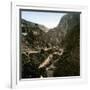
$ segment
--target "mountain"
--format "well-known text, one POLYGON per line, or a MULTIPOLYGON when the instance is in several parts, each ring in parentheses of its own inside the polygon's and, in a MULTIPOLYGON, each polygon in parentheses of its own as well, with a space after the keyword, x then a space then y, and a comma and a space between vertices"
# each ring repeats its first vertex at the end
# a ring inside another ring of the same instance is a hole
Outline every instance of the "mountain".
POLYGON ((79 15, 80 14, 75 13, 72 13, 64 15, 58 24, 55 28, 51 29, 48 31, 46 36, 45 36, 48 43, 49 43, 54 46, 63 47, 63 41, 65 41, 64 38, 65 40, 66 34, 70 31, 68 30, 72 30, 73 26, 74 28, 79 22, 80 24, 79 20, 80 22, 79 15), (49 39, 48 40, 48 38, 49 38, 49 39))
POLYGON ((60 31, 61 30, 65 31, 65 34, 64 39, 62 43, 64 48, 64 52, 62 56, 61 56, 59 61, 56 63, 56 67, 57 67, 54 73, 55 78, 56 77, 61 76, 79 76, 80 74, 80 13, 73 13, 71 14, 72 13, 68 14, 63 17, 58 25, 58 31, 60 27, 60 31))
POLYGON ((23 30, 26 30, 28 32, 32 30, 36 30, 36 29, 40 30, 44 32, 48 32, 49 29, 43 25, 32 22, 22 19, 21 20, 21 24, 22 32, 26 32, 23 30))
POLYGON ((38 27, 45 32, 48 32, 50 30, 48 28, 43 25, 40 25, 39 23, 38 27))
POLYGON ((68 14, 64 15, 60 21, 57 26, 52 29, 49 29, 43 25, 38 24, 33 22, 27 21, 23 19, 21 19, 21 47, 22 65, 22 78, 36 78, 41 76, 42 75, 44 77, 50 76, 51 77, 70 76, 79 76, 80 74, 80 13, 66 13, 68 14), (42 68, 38 68, 40 64, 42 66, 43 66, 42 68), (45 66, 41 64, 45 63, 45 66))
POLYGON ((76 25, 78 25, 76 24, 80 22, 80 13, 69 13, 71 14, 67 14, 63 16, 59 23, 57 27, 59 28, 57 29, 61 29, 63 31, 67 31, 67 30, 72 28, 76 25))
MULTIPOLYGON (((26 41, 30 47, 28 48, 32 47, 31 48, 35 49, 36 47, 37 49, 40 48, 44 46, 44 37, 45 35, 48 30, 45 26, 35 23, 28 21, 27 21, 23 19, 21 19, 21 26, 22 32, 21 30, 22 34, 22 42, 25 44, 26 41)), ((22 45, 23 45, 23 44, 22 43, 22 45)))

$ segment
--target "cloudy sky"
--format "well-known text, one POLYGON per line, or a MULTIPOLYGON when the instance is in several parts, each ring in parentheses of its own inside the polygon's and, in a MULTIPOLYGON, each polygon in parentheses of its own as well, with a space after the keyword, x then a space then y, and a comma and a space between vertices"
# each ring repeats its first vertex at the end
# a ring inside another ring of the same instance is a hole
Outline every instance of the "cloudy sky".
POLYGON ((52 12, 43 12, 29 11, 21 11, 21 18, 25 19, 26 20, 40 24, 44 25, 48 28, 51 29, 49 28, 53 28, 57 26, 59 22, 63 15, 65 15, 65 13, 61 13, 57 12, 58 13, 52 12))

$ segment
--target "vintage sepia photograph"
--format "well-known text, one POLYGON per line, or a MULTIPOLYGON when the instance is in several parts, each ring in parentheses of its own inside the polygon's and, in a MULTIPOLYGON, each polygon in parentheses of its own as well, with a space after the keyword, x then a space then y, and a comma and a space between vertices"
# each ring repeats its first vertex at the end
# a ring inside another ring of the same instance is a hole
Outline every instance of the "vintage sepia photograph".
POLYGON ((61 77, 80 76, 80 12, 76 12, 58 11, 40 10, 24 9, 20 9, 20 78, 23 79, 38 78, 61 77))

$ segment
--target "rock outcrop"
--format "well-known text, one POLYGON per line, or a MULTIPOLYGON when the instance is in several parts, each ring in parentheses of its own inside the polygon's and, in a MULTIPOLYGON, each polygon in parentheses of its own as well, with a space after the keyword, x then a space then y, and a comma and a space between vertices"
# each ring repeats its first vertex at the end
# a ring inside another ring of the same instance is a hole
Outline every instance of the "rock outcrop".
POLYGON ((42 76, 45 77, 52 77, 69 76, 79 76, 80 74, 80 13, 67 13, 67 14, 63 16, 58 25, 52 29, 48 30, 45 26, 35 23, 21 19, 21 64, 22 62, 21 66, 22 70, 21 68, 22 73, 21 76, 23 78, 38 78, 42 76), (49 58, 49 56, 52 56, 52 58, 49 58), (45 60, 50 60, 46 62, 45 60), (43 63, 45 63, 45 67, 44 65, 43 63))

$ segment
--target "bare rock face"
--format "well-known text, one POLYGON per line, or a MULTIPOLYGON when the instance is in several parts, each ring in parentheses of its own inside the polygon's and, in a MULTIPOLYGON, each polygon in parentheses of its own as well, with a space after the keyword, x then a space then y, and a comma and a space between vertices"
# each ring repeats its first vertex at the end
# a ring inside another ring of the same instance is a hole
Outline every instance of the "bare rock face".
POLYGON ((63 16, 59 23, 55 28, 48 30, 45 26, 35 23, 31 22, 21 19, 21 58, 22 56, 21 65, 22 70, 21 73, 22 73, 21 76, 23 78, 31 78, 48 77, 52 77, 69 76, 79 76, 80 74, 80 38, 80 13, 67 13, 67 14, 63 16))
POLYGON ((74 14, 69 14, 63 17, 59 25, 59 27, 62 27, 60 28, 66 31, 64 39, 65 40, 61 43, 63 43, 64 51, 63 55, 61 56, 59 61, 57 62, 56 67, 57 67, 54 73, 55 78, 56 77, 61 76, 79 76, 80 74, 80 14, 76 13, 75 14, 73 13, 74 14))

